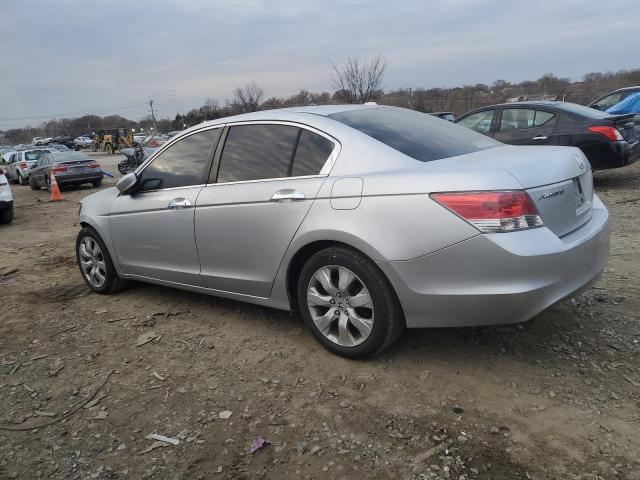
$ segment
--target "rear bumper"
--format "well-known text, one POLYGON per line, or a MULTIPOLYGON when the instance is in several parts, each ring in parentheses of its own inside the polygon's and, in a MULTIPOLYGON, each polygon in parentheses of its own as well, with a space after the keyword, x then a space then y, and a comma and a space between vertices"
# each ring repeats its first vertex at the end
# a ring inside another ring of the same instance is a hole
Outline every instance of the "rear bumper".
POLYGON ((603 271, 609 253, 609 227, 608 212, 600 200, 594 196, 593 214, 588 223, 560 239, 546 227, 513 233, 479 235, 439 251, 411 261, 378 263, 394 287, 404 311, 408 328, 435 327, 451 327, 514 323, 526 321, 557 302, 576 295, 593 284, 603 271))
POLYGON ((56 174, 56 180, 59 185, 78 185, 86 183, 90 183, 94 181, 102 180, 103 176, 103 173, 87 172, 81 172, 83 173, 69 174, 56 174))
POLYGON ((605 142, 598 146, 601 148, 592 147, 586 152, 593 169, 604 169, 624 167, 637 161, 640 157, 640 141, 630 143, 626 141, 617 141, 615 142, 605 142))

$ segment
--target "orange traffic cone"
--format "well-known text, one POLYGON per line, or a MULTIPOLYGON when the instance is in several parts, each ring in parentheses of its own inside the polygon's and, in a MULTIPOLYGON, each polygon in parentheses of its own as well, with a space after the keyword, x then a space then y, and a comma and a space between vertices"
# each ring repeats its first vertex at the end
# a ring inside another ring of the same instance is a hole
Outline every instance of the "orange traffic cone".
POLYGON ((59 201, 63 199, 60 192, 55 176, 53 172, 50 172, 50 201, 54 202, 59 201))

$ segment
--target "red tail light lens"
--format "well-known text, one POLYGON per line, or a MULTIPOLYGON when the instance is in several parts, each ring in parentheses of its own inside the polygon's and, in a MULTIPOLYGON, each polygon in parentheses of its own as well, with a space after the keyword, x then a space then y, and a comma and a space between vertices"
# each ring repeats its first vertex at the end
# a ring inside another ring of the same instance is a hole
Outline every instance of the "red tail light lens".
POLYGON ((20 162, 20 168, 22 169, 26 169, 28 168, 28 164, 25 162, 20 162))
POLYGON ((593 126, 588 128, 589 132, 598 133, 605 136, 608 140, 613 141, 619 141, 624 139, 620 132, 616 128, 608 126, 593 126))
POLYGON ((64 172, 68 171, 68 167, 67 166, 63 166, 57 165, 59 166, 55 166, 51 167, 51 170, 53 173, 64 172))
POLYGON ((454 192, 431 194, 432 198, 473 225, 484 233, 497 233, 521 230, 542 226, 543 222, 536 207, 527 193, 523 191, 487 191, 485 192, 454 192))
POLYGON ((94 169, 99 168, 101 167, 100 163, 94 162, 89 164, 88 167, 94 169))

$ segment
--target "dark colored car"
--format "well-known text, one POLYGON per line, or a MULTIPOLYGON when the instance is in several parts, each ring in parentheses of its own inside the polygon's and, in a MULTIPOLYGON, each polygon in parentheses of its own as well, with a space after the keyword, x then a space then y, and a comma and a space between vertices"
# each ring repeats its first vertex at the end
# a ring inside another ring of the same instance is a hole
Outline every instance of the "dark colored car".
POLYGON ((79 185, 87 183, 91 183, 94 187, 100 186, 103 176, 101 165, 83 153, 71 151, 65 152, 59 152, 55 151, 42 156, 31 170, 29 176, 29 182, 32 189, 37 190, 43 187, 50 189, 50 174, 53 173, 59 186, 74 185, 79 185))
POLYGON ((55 137, 53 143, 60 144, 65 146, 70 149, 74 149, 74 138, 69 136, 57 136, 59 137, 55 137))
POLYGON ((636 161, 640 155, 640 145, 637 133, 634 128, 633 115, 613 115, 584 106, 567 102, 551 101, 532 101, 502 104, 485 107, 471 111, 457 118, 455 122, 491 137, 504 143, 514 145, 554 145, 579 147, 584 153, 594 169, 603 169, 623 167, 636 161))

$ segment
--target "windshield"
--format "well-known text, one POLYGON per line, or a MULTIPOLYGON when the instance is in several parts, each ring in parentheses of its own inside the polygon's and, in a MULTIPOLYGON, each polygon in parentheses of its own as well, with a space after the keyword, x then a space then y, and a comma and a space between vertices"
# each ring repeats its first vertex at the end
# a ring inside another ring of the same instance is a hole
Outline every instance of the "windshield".
POLYGON ((481 134, 430 115, 402 108, 391 107, 351 110, 328 115, 332 119, 352 127, 389 146, 419 161, 426 162, 466 154, 497 147, 503 144, 481 134))

